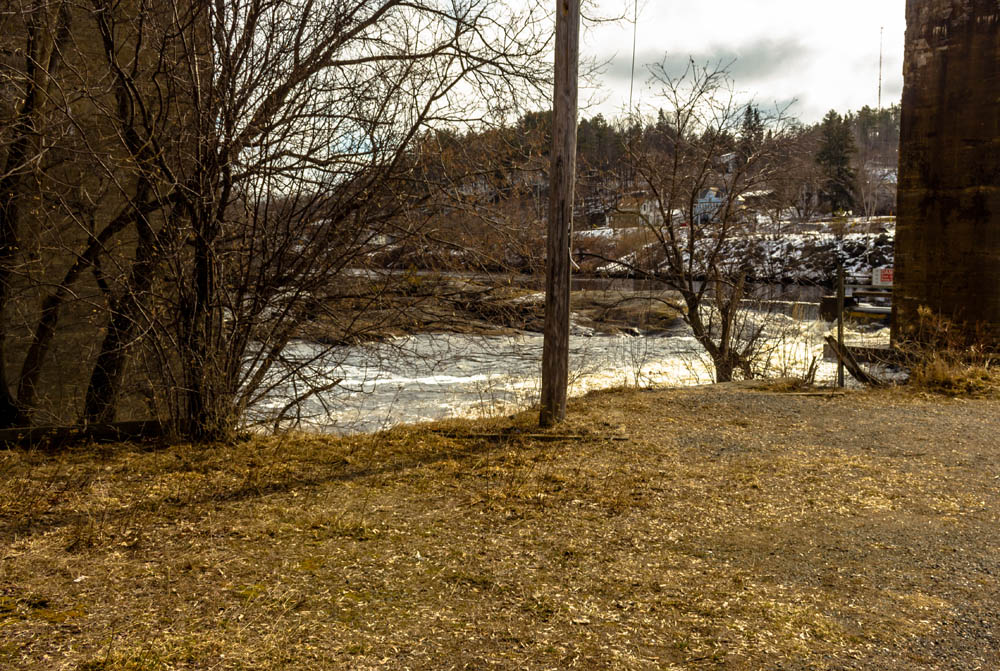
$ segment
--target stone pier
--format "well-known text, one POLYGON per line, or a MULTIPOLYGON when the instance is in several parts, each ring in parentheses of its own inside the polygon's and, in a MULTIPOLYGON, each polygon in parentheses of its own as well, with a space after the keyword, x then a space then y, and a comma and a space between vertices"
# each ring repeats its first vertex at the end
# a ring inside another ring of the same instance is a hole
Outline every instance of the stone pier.
POLYGON ((908 0, 899 176, 893 338, 897 341, 916 335, 918 307, 925 306, 937 314, 965 325, 967 335, 973 335, 977 327, 986 327, 995 346, 1000 343, 1000 0, 908 0))

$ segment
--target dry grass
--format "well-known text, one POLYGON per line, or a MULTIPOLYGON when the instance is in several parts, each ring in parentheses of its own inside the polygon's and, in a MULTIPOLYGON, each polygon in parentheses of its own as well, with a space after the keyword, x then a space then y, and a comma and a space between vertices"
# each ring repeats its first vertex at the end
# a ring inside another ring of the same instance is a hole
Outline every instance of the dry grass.
POLYGON ((0 452, 0 668, 155 671, 171 669, 989 669, 998 666, 997 604, 1000 563, 994 541, 999 510, 996 400, 949 400, 896 390, 818 398, 736 386, 707 389, 594 394, 573 404, 570 420, 545 441, 532 439, 533 414, 488 422, 455 422, 340 440, 310 435, 255 441, 234 446, 94 447, 52 456, 29 452, 0 452))
POLYGON ((995 345, 995 339, 980 327, 971 329, 967 326, 955 323, 932 312, 929 308, 919 307, 916 330, 908 334, 909 340, 899 347, 905 365, 910 371, 910 384, 916 388, 954 396, 977 396, 996 395, 1000 390, 1000 373, 997 369, 998 355, 995 345))
POLYGON ((969 363, 964 356, 945 353, 927 353, 911 366, 910 383, 916 387, 950 395, 975 396, 996 395, 1000 390, 1000 375, 995 366, 982 363, 969 363))

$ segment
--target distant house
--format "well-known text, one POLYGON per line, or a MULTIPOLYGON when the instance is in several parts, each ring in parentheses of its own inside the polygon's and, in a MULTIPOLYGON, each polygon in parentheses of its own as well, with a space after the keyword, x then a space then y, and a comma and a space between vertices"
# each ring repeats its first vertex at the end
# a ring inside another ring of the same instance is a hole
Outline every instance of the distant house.
POLYGON ((704 224, 716 219, 719 213, 726 204, 726 194, 723 189, 716 187, 711 187, 704 190, 699 197, 695 204, 693 215, 694 221, 699 224, 704 224))
POLYGON ((611 219, 611 226, 615 228, 631 228, 643 226, 658 226, 663 224, 663 217, 659 205, 654 197, 646 191, 635 191, 622 196, 619 200, 611 219))
POLYGON ((726 175, 732 175, 737 169, 739 161, 739 154, 735 152, 731 152, 720 155, 717 160, 718 165, 722 168, 726 175))
POLYGON ((730 214, 749 215, 751 219, 758 213, 771 207, 776 194, 773 190, 767 189, 746 192, 733 197, 722 187, 711 187, 703 190, 695 204, 693 218, 697 223, 702 224, 708 223, 718 218, 723 209, 727 207, 731 208, 730 214))

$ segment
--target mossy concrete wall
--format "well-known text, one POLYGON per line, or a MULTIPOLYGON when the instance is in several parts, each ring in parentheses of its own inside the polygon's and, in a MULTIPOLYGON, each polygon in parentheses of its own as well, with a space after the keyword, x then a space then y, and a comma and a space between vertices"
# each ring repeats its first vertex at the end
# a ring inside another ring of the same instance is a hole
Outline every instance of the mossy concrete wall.
POLYGON ((893 337, 898 341, 917 333, 917 309, 924 305, 943 317, 965 323, 970 334, 977 324, 989 328, 995 344, 1000 336, 1000 0, 908 0, 901 138, 893 337))

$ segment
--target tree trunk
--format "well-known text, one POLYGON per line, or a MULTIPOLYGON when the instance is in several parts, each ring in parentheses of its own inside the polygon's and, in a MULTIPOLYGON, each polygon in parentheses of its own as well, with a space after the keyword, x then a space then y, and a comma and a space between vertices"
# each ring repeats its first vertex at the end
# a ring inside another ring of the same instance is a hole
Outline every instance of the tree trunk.
POLYGON ((22 419, 25 423, 30 422, 36 402, 38 382, 42 364, 45 358, 54 335, 58 318, 58 309, 62 302, 59 295, 48 297, 43 301, 40 320, 36 327, 32 343, 28 350, 22 365, 22 371, 18 382, 17 397, 17 403, 22 411, 22 419))
MULTIPOLYGON (((72 287, 86 268, 93 266, 109 242, 133 221, 139 222, 140 236, 148 213, 160 206, 155 202, 143 202, 149 191, 148 181, 140 180, 135 201, 110 222, 96 237, 92 237, 87 247, 68 271, 54 293, 44 299, 41 314, 23 363, 18 384, 17 403, 24 413, 29 415, 34 407, 41 369, 47 356, 59 322, 61 308, 73 294, 72 287)), ((148 249, 150 242, 140 240, 137 257, 142 254, 143 245, 148 249)), ((138 271, 140 276, 146 274, 145 266, 139 267, 134 266, 132 276, 138 271)))
POLYGON ((93 370, 85 397, 84 418, 86 424, 109 424, 115 422, 127 358, 127 348, 134 332, 134 320, 129 309, 122 305, 123 301, 112 305, 108 331, 102 343, 102 347, 93 370))
POLYGON ((18 253, 18 181, 14 175, 9 175, 0 182, 0 250, 0 428, 18 426, 22 419, 20 410, 10 390, 7 366, 6 346, 8 331, 7 316, 11 294, 12 266, 18 253))
POLYGON ((732 362, 728 357, 724 357, 714 362, 716 371, 716 383, 732 382, 734 375, 734 367, 732 362))
POLYGON ((225 384, 215 363, 217 359, 217 340, 218 294, 215 249, 219 226, 212 215, 203 211, 195 215, 194 285, 187 323, 187 347, 184 353, 186 360, 187 390, 185 394, 187 414, 180 429, 183 434, 193 439, 204 440, 225 439, 230 433, 229 419, 220 404, 225 402, 220 393, 225 384))
POLYGON ((12 126, 14 138, 0 171, 5 175, 0 182, 0 428, 24 424, 30 419, 26 413, 30 408, 21 403, 11 394, 6 366, 7 312, 11 294, 12 267, 19 252, 20 238, 20 195, 25 173, 23 167, 29 160, 29 153, 38 134, 37 121, 43 93, 61 61, 59 45, 65 44, 69 36, 70 17, 68 3, 62 3, 59 7, 56 32, 52 33, 52 44, 44 43, 45 29, 43 13, 49 10, 42 5, 31 9, 26 16, 27 31, 24 51, 26 87, 23 100, 12 126))
POLYGON ((7 315, 11 293, 12 269, 19 251, 20 216, 19 201, 21 186, 20 164, 25 160, 29 149, 30 117, 34 110, 34 101, 36 97, 33 86, 29 86, 29 91, 23 106, 21 116, 14 125, 14 131, 19 135, 9 148, 5 165, 0 166, 6 173, 0 181, 0 427, 18 426, 22 420, 21 412, 10 390, 6 367, 7 315))
POLYGON ((83 417, 86 423, 110 423, 115 420, 127 363, 129 344, 135 339, 146 301, 146 296, 152 287, 156 260, 156 237, 146 217, 143 212, 137 220, 137 230, 139 237, 134 260, 129 275, 129 280, 125 295, 119 300, 110 302, 110 317, 107 334, 104 339, 86 392, 83 417))
POLYGON ((10 393, 6 370, 6 343, 7 335, 6 308, 9 296, 9 287, 8 282, 9 274, 4 268, 0 266, 0 428, 16 426, 19 418, 19 411, 13 397, 10 393))

